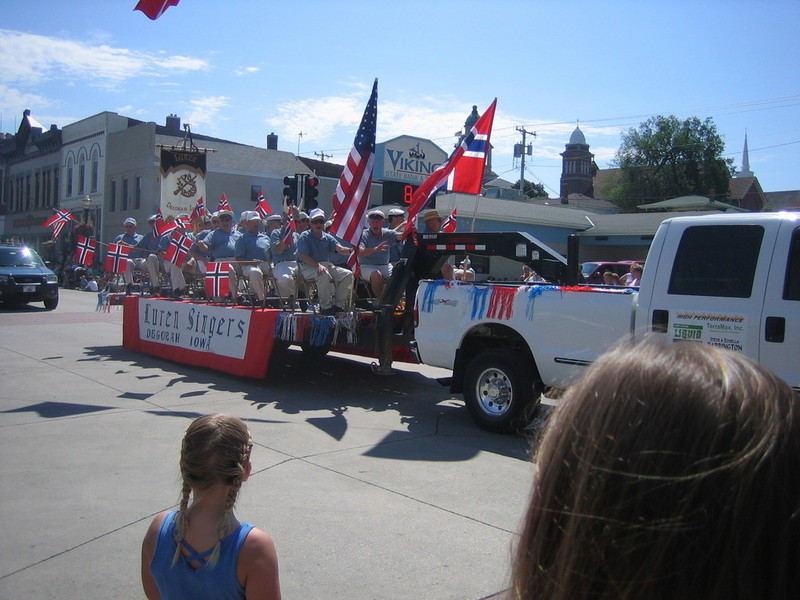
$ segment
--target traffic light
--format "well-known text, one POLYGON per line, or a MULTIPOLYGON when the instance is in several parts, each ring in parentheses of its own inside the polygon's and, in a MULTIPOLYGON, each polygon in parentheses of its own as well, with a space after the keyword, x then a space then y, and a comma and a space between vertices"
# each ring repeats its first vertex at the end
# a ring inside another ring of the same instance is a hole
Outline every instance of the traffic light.
POLYGON ((305 177, 304 188, 304 207, 306 211, 310 210, 318 206, 318 202, 316 199, 319 193, 317 187, 319 183, 319 179, 314 175, 309 175, 305 177))
POLYGON ((297 176, 286 176, 283 180, 284 185, 287 186, 283 190, 283 194, 286 198, 289 205, 295 204, 297 200, 297 176))

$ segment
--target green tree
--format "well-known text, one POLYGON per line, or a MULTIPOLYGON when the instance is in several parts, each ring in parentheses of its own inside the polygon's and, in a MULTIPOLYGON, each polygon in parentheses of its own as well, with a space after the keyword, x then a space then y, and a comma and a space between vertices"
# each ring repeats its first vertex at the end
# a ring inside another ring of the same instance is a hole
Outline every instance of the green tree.
POLYGON ((614 181, 613 188, 603 190, 613 202, 627 210, 635 210, 636 206, 687 195, 699 195, 708 196, 713 193, 718 200, 726 200, 729 190, 729 180, 734 171, 732 158, 723 158, 724 144, 712 119, 708 118, 703 121, 694 116, 682 121, 675 116, 660 116, 655 116, 640 124, 638 129, 631 128, 622 135, 622 142, 611 164, 620 169, 619 175, 614 181))
MULTIPOLYGON (((524 184, 523 191, 523 196, 528 199, 541 198, 547 198, 548 194, 542 183, 534 183, 523 179, 524 184)), ((520 189, 520 180, 512 185, 512 189, 520 189)))

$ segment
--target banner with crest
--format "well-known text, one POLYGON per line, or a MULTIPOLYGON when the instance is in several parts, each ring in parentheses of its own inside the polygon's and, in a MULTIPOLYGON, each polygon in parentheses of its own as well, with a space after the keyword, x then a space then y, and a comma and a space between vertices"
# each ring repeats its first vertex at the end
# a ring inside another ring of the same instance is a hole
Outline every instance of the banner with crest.
POLYGON ((197 204, 198 200, 206 196, 205 178, 206 174, 206 153, 162 148, 161 153, 161 195, 160 204, 161 212, 165 220, 182 213, 190 214, 197 204))

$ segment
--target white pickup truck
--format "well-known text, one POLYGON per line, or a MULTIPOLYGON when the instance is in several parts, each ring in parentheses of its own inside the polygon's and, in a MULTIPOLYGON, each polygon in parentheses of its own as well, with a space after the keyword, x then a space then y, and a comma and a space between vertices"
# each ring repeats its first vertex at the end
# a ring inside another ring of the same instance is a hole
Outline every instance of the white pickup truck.
POLYGON ((681 217, 664 220, 653 240, 639 288, 515 283, 473 283, 426 279, 420 282, 416 296, 414 341, 411 348, 419 362, 452 370, 451 392, 463 392, 469 413, 480 427, 495 431, 511 431, 527 423, 543 388, 568 386, 600 355, 622 339, 639 339, 651 333, 676 342, 693 341, 733 349, 763 364, 800 392, 800 213, 770 213, 681 217))

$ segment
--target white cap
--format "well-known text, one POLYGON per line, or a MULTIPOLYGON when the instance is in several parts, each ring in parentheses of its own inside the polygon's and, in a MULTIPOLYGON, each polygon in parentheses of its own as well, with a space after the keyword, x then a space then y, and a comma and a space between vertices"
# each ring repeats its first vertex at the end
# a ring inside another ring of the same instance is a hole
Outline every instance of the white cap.
POLYGON ((385 219, 385 215, 381 210, 377 209, 373 209, 368 212, 367 215, 368 218, 374 218, 372 217, 383 219, 385 219))
POLYGON ((309 215, 310 219, 311 219, 322 217, 324 220, 325 214, 323 210, 319 208, 315 208, 310 211, 309 215))
POLYGON ((242 216, 242 220, 247 221, 260 221, 262 216, 256 211, 245 211, 242 216))
POLYGON ((393 208, 388 211, 388 216, 391 217, 398 216, 403 217, 405 216, 405 212, 401 209, 397 208, 393 208))
POLYGON ((130 217, 129 217, 124 220, 123 224, 132 224, 135 226, 137 226, 137 222, 134 218, 130 217))

